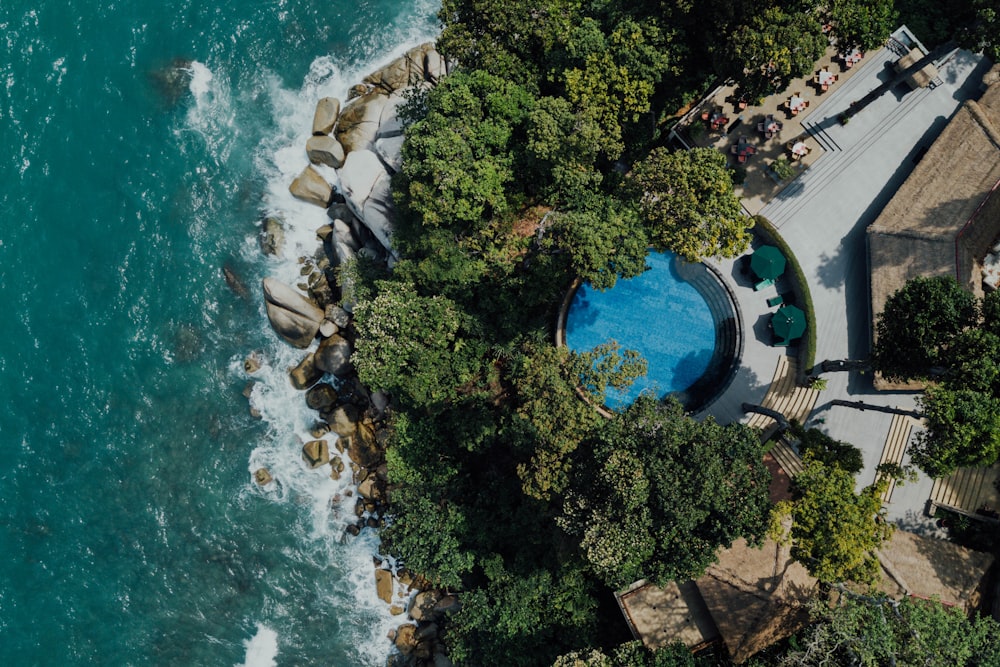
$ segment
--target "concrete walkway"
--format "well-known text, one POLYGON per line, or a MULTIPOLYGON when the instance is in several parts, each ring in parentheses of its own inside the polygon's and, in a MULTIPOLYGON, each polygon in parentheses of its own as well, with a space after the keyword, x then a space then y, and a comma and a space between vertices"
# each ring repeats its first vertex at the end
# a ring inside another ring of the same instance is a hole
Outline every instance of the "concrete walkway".
MULTIPOLYGON (((824 359, 867 359, 870 353, 869 275, 864 229, 871 224, 964 100, 976 97, 988 63, 967 51, 956 51, 939 62, 940 79, 934 89, 895 88, 867 107, 846 126, 840 124, 836 115, 892 75, 891 65, 899 56, 886 48, 868 54, 849 79, 812 103, 808 112, 796 118, 824 150, 817 160, 759 210, 779 230, 803 268, 813 300, 817 326, 817 365, 824 359)), ((830 405, 836 399, 915 410, 917 393, 875 392, 869 376, 853 371, 825 374, 829 386, 820 395, 808 425, 816 425, 836 439, 852 443, 864 452, 865 468, 857 477, 859 487, 871 484, 892 424, 892 414, 830 405)), ((743 402, 762 403, 782 349, 771 347, 766 324, 771 311, 765 300, 784 290, 781 283, 763 292, 755 292, 738 259, 715 262, 732 286, 742 310, 745 340, 740 369, 730 387, 701 414, 714 416, 719 422, 746 421, 740 406, 743 402)), ((923 476, 916 484, 895 487, 889 507, 889 517, 907 523, 907 529, 934 533, 934 525, 921 517, 933 482, 923 476)))

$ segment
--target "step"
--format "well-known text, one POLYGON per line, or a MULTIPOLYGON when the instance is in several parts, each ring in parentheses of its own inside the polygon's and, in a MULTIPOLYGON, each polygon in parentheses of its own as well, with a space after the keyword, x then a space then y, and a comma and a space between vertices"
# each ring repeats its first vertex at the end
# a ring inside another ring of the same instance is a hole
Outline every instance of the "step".
MULTIPOLYGON (((918 422, 910 416, 899 414, 894 414, 880 459, 879 464, 888 463, 901 464, 908 444, 913 427, 918 422)), ((889 503, 896 483, 895 479, 890 478, 888 487, 882 496, 883 503, 889 503)), ((874 483, 878 483, 882 474, 876 473, 874 483)))

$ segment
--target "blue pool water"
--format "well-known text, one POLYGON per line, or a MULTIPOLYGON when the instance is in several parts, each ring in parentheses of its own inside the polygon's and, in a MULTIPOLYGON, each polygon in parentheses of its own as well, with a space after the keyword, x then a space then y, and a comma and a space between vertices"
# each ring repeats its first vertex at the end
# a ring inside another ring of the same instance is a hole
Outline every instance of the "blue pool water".
POLYGON ((716 325, 710 305, 697 289, 678 274, 676 264, 680 262, 673 253, 651 253, 647 259, 648 270, 638 277, 619 281, 612 289, 601 292, 585 284, 578 289, 568 313, 566 325, 566 344, 575 351, 586 351, 612 339, 624 348, 638 351, 648 361, 648 373, 623 392, 609 387, 605 403, 616 410, 628 405, 642 392, 651 390, 659 397, 687 390, 706 374, 716 358, 716 325))

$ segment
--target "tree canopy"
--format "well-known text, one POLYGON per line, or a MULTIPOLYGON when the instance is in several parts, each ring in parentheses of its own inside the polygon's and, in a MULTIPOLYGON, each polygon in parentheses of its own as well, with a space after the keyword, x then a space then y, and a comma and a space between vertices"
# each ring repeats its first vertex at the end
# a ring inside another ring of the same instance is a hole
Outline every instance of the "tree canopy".
POLYGON ((930 278, 919 277, 912 279, 888 299, 876 322, 877 336, 873 352, 873 359, 876 369, 889 379, 896 380, 924 379, 930 377, 935 370, 944 367, 948 347, 954 337, 964 330, 975 325, 978 320, 978 308, 974 296, 960 286, 954 278, 947 276, 930 278))
POLYGON ((898 602, 884 597, 860 597, 846 594, 838 605, 831 607, 818 601, 811 608, 813 624, 776 663, 778 667, 834 667, 892 665, 903 667, 983 667, 1000 665, 1000 625, 990 617, 976 615, 970 618, 959 608, 945 606, 934 600, 923 600, 906 597, 898 602))
POLYGON ((746 537, 753 543, 763 538, 769 514, 768 473, 762 462, 763 452, 757 434, 742 425, 720 426, 710 419, 698 423, 684 416, 681 406, 671 399, 663 405, 644 395, 614 419, 581 452, 581 462, 574 467, 574 476, 565 497, 560 525, 580 539, 586 562, 612 587, 619 587, 642 577, 658 583, 697 577, 714 561, 718 548, 728 548, 738 537, 746 537))
POLYGON ((828 466, 814 459, 793 479, 793 501, 782 501, 776 510, 771 533, 780 539, 791 539, 791 556, 804 565, 811 574, 822 582, 833 583, 848 581, 871 584, 878 579, 879 563, 873 552, 891 535, 893 527, 884 520, 881 500, 882 486, 870 486, 855 494, 853 476, 838 466, 828 466), (791 517, 791 527, 786 537, 781 522, 783 517, 791 517))
POLYGON ((631 181, 631 188, 639 204, 639 210, 655 248, 670 250, 693 262, 709 256, 734 257, 745 251, 751 239, 752 218, 743 215, 739 200, 734 193, 732 180, 726 167, 726 158, 719 151, 708 148, 697 148, 687 151, 670 152, 658 147, 635 166, 631 181))

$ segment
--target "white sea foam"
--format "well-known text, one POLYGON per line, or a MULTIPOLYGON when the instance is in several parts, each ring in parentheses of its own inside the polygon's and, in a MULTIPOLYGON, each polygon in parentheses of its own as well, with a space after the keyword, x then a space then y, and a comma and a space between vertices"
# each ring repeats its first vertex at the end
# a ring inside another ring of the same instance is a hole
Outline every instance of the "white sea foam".
POLYGON ((278 634, 272 629, 262 624, 258 624, 256 633, 252 638, 245 640, 246 654, 244 662, 235 667, 277 667, 276 658, 279 650, 278 641, 278 634))
MULTIPOLYGON (((269 430, 266 438, 249 454, 248 473, 266 466, 276 481, 261 489, 248 478, 246 499, 263 496, 267 502, 290 503, 302 509, 298 525, 292 529, 301 537, 301 551, 289 557, 309 560, 336 574, 320 588, 320 599, 337 618, 339 630, 358 653, 350 661, 355 664, 383 664, 392 646, 385 638, 388 631, 405 619, 390 614, 388 606, 376 596, 373 573, 373 557, 380 558, 378 532, 365 528, 358 537, 346 537, 344 528, 357 520, 349 459, 337 452, 335 434, 325 435, 332 456, 342 456, 346 469, 340 481, 331 479, 329 464, 312 471, 302 461, 301 450, 318 415, 306 406, 303 394, 289 384, 288 369, 298 363, 304 353, 281 342, 269 331, 264 304, 259 304, 259 320, 273 344, 263 351, 264 367, 249 376, 244 373, 241 359, 234 358, 229 366, 232 373, 255 381, 250 400, 269 430)), ((300 281, 298 257, 313 255, 319 247, 314 231, 327 222, 325 210, 292 198, 287 187, 308 162, 303 148, 310 134, 316 101, 328 95, 345 100, 350 86, 415 45, 434 37, 418 31, 362 66, 345 67, 327 55, 314 60, 300 90, 288 90, 273 76, 264 76, 276 132, 270 141, 264 141, 255 158, 255 169, 265 178, 264 207, 267 214, 282 218, 285 230, 284 256, 268 258, 264 273, 292 285, 300 281)), ((259 261, 256 239, 247 239, 242 248, 246 259, 259 261)), ((408 592, 396 587, 394 601, 405 606, 408 592)), ((325 178, 336 184, 335 171, 322 169, 325 178)), ((276 599, 273 614, 283 615, 281 602, 276 599)), ((383 559, 386 568, 394 564, 383 559)))

